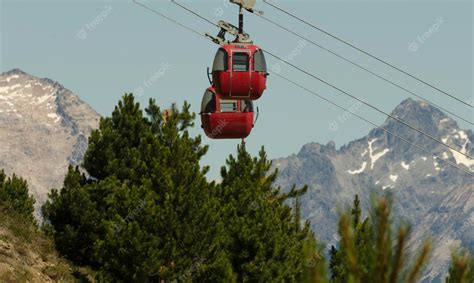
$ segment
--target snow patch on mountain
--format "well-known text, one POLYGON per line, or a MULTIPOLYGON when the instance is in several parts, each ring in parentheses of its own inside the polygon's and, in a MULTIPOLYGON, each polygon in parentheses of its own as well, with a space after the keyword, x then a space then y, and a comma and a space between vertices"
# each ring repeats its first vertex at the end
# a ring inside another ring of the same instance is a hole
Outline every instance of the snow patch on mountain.
POLYGON ((405 170, 409 170, 410 169, 410 165, 408 164, 404 161, 403 162, 402 160, 401 165, 405 170))
MULTIPOLYGON (((450 150, 452 154, 455 159, 457 164, 459 165, 461 164, 469 168, 470 171, 474 171, 472 168, 474 165, 474 159, 471 159, 460 153, 451 149, 450 150)), ((467 152, 466 147, 468 143, 468 141, 466 141, 463 146, 461 150, 462 153, 466 154, 467 152)))
POLYGON ((37 105, 42 104, 48 100, 50 99, 54 99, 54 93, 49 93, 37 98, 36 101, 36 103, 37 105))
POLYGON ((368 163, 364 161, 362 164, 360 169, 352 170, 348 170, 347 172, 352 175, 359 174, 363 172, 366 168, 367 164, 368 163))
POLYGON ((392 185, 386 185, 382 187, 382 190, 391 189, 396 188, 392 185))
POLYGON ((48 113, 47 115, 48 117, 54 119, 55 121, 53 122, 58 123, 60 121, 61 117, 55 113, 48 113))
POLYGON ((17 79, 21 77, 18 75, 13 75, 11 76, 10 76, 4 79, 9 83, 11 81, 9 80, 17 79))
POLYGON ((385 149, 378 153, 374 154, 375 150, 374 148, 373 150, 373 143, 377 141, 377 138, 374 139, 368 142, 369 156, 371 160, 371 170, 373 170, 376 162, 378 160, 382 157, 388 152, 389 152, 389 149, 385 149))
MULTIPOLYGON (((451 132, 451 135, 448 135, 442 138, 443 143, 449 144, 458 147, 460 147, 455 144, 461 144, 459 152, 450 148, 449 150, 455 160, 457 165, 463 165, 467 167, 470 171, 474 171, 474 159, 468 157, 465 155, 469 155, 468 150, 468 146, 471 142, 466 132, 462 130, 456 130, 451 132)), ((448 159, 449 155, 444 151, 443 156, 444 159, 448 159)))
POLYGON ((390 175, 389 177, 392 182, 396 182, 398 179, 398 175, 390 175))
POLYGON ((433 161, 434 168, 436 171, 440 171, 441 169, 439 166, 439 164, 436 159, 435 157, 433 161))

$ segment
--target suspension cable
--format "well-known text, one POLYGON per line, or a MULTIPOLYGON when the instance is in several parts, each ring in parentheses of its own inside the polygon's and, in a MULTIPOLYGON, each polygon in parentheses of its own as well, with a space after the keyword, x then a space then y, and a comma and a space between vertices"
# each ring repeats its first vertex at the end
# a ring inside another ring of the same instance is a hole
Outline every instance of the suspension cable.
MULTIPOLYGON (((447 160, 441 159, 437 155, 426 149, 416 144, 411 142, 404 138, 384 128, 357 114, 350 110, 345 108, 330 100, 319 95, 312 91, 308 90, 311 93, 322 99, 327 102, 353 114, 356 117, 378 128, 383 130, 388 133, 414 147, 426 153, 431 155, 440 160, 458 169, 471 176, 473 176, 473 173, 466 170, 447 160)), ((207 39, 207 36, 194 29, 183 24, 178 21, 171 18, 142 3, 138 2, 137 0, 133 0, 133 2, 142 7, 148 10, 182 27, 207 39)), ((272 73, 305 90, 306 88, 293 81, 283 77, 280 75, 273 72, 272 73)))
POLYGON ((383 110, 378 107, 371 104, 334 85, 323 79, 309 72, 278 56, 272 53, 267 50, 262 49, 264 52, 286 64, 307 75, 325 84, 343 94, 357 101, 398 122, 421 134, 434 141, 446 147, 459 153, 468 158, 473 159, 470 155, 459 150, 454 147, 447 144, 420 129, 389 113, 383 110))
POLYGON ((179 22, 180 21, 175 20, 156 10, 152 8, 147 5, 137 1, 138 0, 132 0, 134 3, 150 11, 155 14, 164 18, 173 23, 178 25, 187 30, 191 32, 201 36, 206 37, 205 35, 198 31, 179 22))
POLYGON ((299 17, 272 3, 267 0, 263 0, 264 3, 299 21, 323 33, 332 38, 376 60, 402 73, 427 86, 428 86, 445 95, 473 109, 473 105, 460 99, 453 95, 452 95, 436 86, 416 76, 411 74, 404 70, 372 54, 337 36, 299 17))
POLYGON ((389 79, 378 74, 347 58, 312 40, 270 19, 259 13, 253 13, 253 14, 274 25, 285 31, 294 35, 327 52, 348 63, 392 85, 416 97, 422 101, 426 103, 430 104, 459 119, 471 125, 474 125, 474 123, 456 114, 440 105, 437 104, 429 100, 406 88, 399 84, 394 82, 389 79))
POLYGON ((384 127, 380 126, 358 114, 354 111, 350 109, 344 107, 315 92, 292 80, 288 79, 281 75, 273 71, 272 74, 277 76, 281 79, 286 81, 303 90, 310 94, 315 96, 352 115, 381 130, 382 130, 388 134, 393 136, 401 140, 411 146, 427 154, 434 156, 435 159, 440 160, 452 166, 457 168, 471 176, 474 176, 473 173, 460 167, 452 162, 448 160, 443 159, 436 154, 416 144, 411 142, 407 139, 398 135, 384 127))

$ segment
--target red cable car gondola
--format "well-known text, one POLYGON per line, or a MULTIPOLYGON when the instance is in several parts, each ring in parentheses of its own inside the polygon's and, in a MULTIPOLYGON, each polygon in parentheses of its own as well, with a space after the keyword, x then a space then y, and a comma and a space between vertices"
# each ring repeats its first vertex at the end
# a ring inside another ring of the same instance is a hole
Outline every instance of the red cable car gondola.
POLYGON ((254 114, 252 101, 248 100, 224 100, 218 95, 213 87, 209 87, 204 94, 201 106, 201 117, 202 127, 207 136, 212 139, 242 139, 248 137, 254 125, 254 114))
POLYGON ((215 57, 212 72, 213 81, 216 91, 222 99, 255 100, 261 97, 266 87, 266 81, 268 76, 265 58, 262 50, 257 46, 249 42, 236 42, 234 43, 226 44, 219 48, 215 57))

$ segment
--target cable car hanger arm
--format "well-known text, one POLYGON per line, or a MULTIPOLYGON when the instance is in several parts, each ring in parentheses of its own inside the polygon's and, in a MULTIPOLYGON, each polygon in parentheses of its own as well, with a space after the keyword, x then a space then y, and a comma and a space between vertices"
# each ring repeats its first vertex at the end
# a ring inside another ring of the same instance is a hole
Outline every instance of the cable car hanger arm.
MULTIPOLYGON (((236 36, 235 41, 242 42, 251 42, 249 34, 243 31, 243 16, 240 12, 239 17, 239 27, 237 27, 228 22, 220 20, 217 24, 202 16, 191 9, 181 4, 175 0, 171 0, 172 3, 189 12, 212 25, 220 28, 218 35, 214 37, 208 33, 205 33, 205 36, 212 40, 215 43, 222 46, 231 42, 225 39, 225 34, 228 33, 232 35, 236 36)), ((232 3, 236 4, 252 13, 262 14, 264 13, 253 10, 253 5, 256 3, 246 3, 253 1, 243 0, 231 0, 232 3), (242 3, 242 7, 239 3, 242 2, 246 2, 242 3)))

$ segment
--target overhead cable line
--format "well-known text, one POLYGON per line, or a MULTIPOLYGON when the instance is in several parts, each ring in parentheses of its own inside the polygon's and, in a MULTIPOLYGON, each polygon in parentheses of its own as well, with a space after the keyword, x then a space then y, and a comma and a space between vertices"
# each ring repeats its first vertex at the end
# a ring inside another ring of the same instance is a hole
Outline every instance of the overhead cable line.
POLYGON ((374 59, 402 73, 423 84, 430 87, 443 94, 471 108, 474 108, 472 104, 466 102, 430 83, 392 64, 387 61, 382 59, 343 39, 299 17, 274 4, 267 0, 263 0, 263 2, 272 7, 293 18, 321 32, 334 39, 374 59))
MULTIPOLYGON (((438 143, 443 146, 452 150, 468 158, 473 159, 470 155, 461 151, 454 147, 447 144, 442 141, 418 128, 391 114, 383 110, 378 107, 373 105, 338 87, 331 83, 296 65, 267 50, 262 48, 261 50, 268 54, 279 61, 284 63, 305 74, 310 77, 315 79, 345 95, 357 101, 390 118, 406 126, 424 136, 438 143)), ((219 27, 219 26, 191 9, 179 3, 175 0, 170 1, 192 14, 209 23, 214 26, 219 27)))
POLYGON ((474 123, 456 114, 440 105, 437 104, 429 100, 406 88, 399 84, 394 82, 387 78, 382 76, 359 64, 347 58, 312 40, 270 19, 262 14, 258 13, 253 13, 264 20, 278 27, 283 30, 296 36, 301 39, 306 41, 315 46, 329 53, 350 64, 358 68, 363 70, 372 75, 400 89, 418 98, 422 101, 426 103, 430 104, 459 119, 471 125, 474 125, 474 123))
POLYGON ((272 53, 267 50, 261 49, 265 52, 271 56, 290 66, 311 77, 325 84, 343 94, 375 110, 380 113, 406 126, 424 136, 450 149, 455 151, 464 156, 468 158, 473 159, 470 155, 459 150, 454 147, 449 145, 445 143, 433 136, 416 127, 393 115, 385 111, 380 108, 369 103, 342 89, 319 77, 309 72, 278 56, 272 53))
POLYGON ((271 73, 275 75, 281 79, 286 81, 294 85, 310 94, 311 94, 325 101, 342 110, 347 112, 373 126, 397 138, 415 148, 427 154, 429 154, 435 157, 435 159, 440 160, 464 172, 471 176, 474 176, 473 173, 460 167, 451 161, 440 158, 438 155, 416 144, 411 142, 407 139, 398 135, 384 127, 380 126, 358 114, 354 111, 350 109, 344 107, 334 102, 311 90, 296 82, 286 78, 283 76, 275 72, 271 73))
MULTIPOLYGON (((295 82, 280 75, 274 72, 272 73, 285 80, 311 93, 329 103, 333 105, 350 113, 356 117, 388 133, 401 140, 409 145, 414 147, 424 152, 433 156, 438 159, 471 176, 473 176, 473 173, 462 168, 453 163, 448 160, 441 159, 440 157, 426 149, 392 132, 359 115, 350 110, 345 108, 330 100, 321 96, 314 92, 309 90, 295 82)), ((154 13, 186 29, 207 39, 206 35, 167 16, 146 5, 135 0, 133 2, 154 13)))

